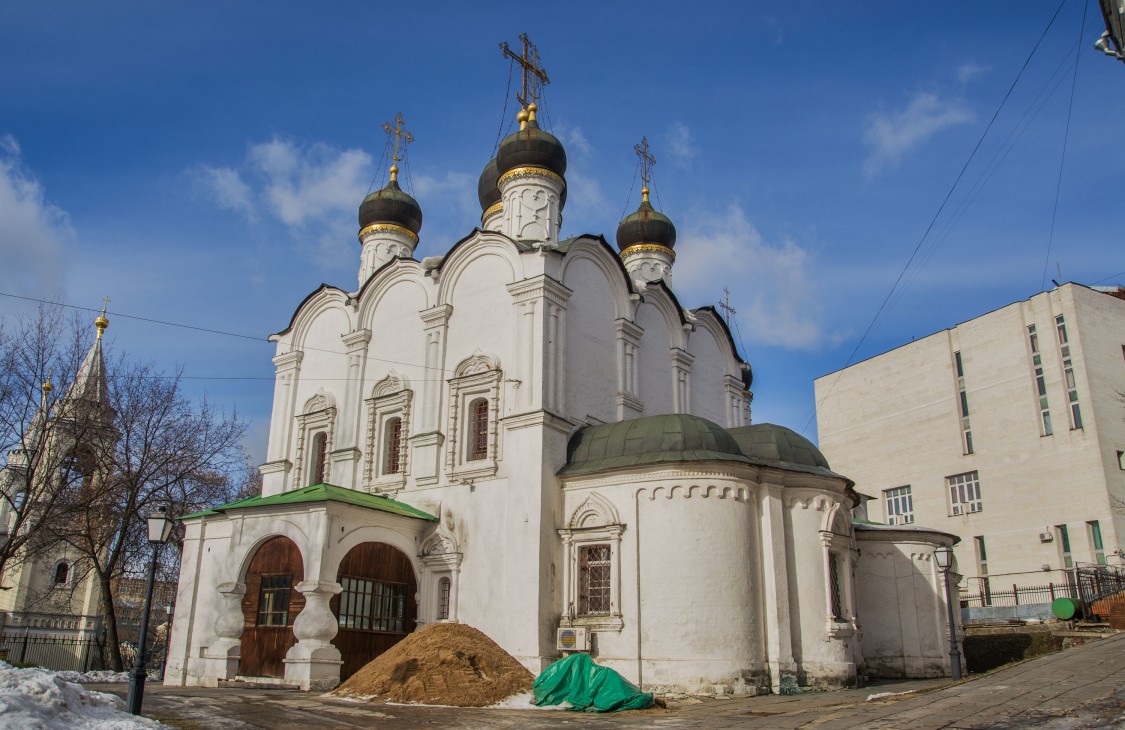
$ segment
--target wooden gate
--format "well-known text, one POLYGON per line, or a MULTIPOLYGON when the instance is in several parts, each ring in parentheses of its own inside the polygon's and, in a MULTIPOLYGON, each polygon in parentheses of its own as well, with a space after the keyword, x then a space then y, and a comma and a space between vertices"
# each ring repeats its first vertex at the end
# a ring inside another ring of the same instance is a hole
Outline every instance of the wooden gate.
POLYGON ((393 646, 416 628, 417 608, 417 582, 411 562, 407 555, 393 546, 382 543, 364 543, 351 549, 341 562, 337 578, 344 591, 332 599, 330 606, 338 621, 339 631, 332 642, 342 654, 341 680, 345 680, 370 661, 393 646))
POLYGON ((245 626, 241 639, 241 656, 239 674, 249 676, 284 677, 284 654, 297 642, 292 629, 294 621, 305 605, 304 598, 294 587, 304 579, 303 562, 298 548, 290 539, 280 536, 269 539, 258 548, 249 566, 245 580, 246 592, 242 602, 245 626))

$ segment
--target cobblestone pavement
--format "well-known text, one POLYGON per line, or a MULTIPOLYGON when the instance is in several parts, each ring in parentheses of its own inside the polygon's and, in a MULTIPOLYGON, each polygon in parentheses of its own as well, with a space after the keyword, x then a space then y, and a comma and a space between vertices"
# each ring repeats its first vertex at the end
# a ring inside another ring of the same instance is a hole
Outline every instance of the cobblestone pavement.
MULTIPOLYGON (((943 679, 879 684, 859 690, 779 696, 670 702, 668 709, 603 715, 582 714, 562 711, 507 709, 471 709, 390 705, 347 702, 292 690, 179 688, 148 685, 145 696, 145 713, 183 730, 261 728, 284 730, 300 728, 524 728, 531 730, 554 728, 751 728, 832 730, 838 728, 902 729, 927 728, 954 728, 962 730, 1125 728, 1125 633, 1032 660, 986 676, 955 683, 943 679), (868 701, 869 695, 885 692, 902 693, 868 701)), ((124 685, 96 685, 92 687, 125 695, 124 685)))

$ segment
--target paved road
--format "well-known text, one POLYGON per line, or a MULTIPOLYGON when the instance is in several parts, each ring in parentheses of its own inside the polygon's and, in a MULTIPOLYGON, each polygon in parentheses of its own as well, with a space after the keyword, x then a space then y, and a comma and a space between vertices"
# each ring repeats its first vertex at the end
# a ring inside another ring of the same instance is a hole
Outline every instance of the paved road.
MULTIPOLYGON (((897 729, 940 728, 1004 730, 1030 728, 1069 730, 1076 728, 1125 728, 1125 637, 1125 633, 1029 661, 992 674, 954 684, 942 679, 874 685, 861 690, 734 699, 672 702, 667 710, 598 715, 546 710, 437 708, 346 702, 289 690, 169 688, 157 685, 146 686, 145 713, 184 730, 340 728, 518 728, 530 730, 561 728, 716 728, 813 728, 820 730, 843 728, 897 729), (876 692, 908 693, 867 701, 876 692)), ((94 688, 125 694, 122 685, 107 685, 94 688)))

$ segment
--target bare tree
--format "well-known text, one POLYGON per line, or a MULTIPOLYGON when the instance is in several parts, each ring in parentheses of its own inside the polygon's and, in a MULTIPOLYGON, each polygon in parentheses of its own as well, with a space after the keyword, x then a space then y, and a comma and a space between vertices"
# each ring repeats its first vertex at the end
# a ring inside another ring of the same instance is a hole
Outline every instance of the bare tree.
MULTIPOLYGON (((246 463, 241 443, 246 425, 233 413, 224 413, 206 399, 194 403, 183 392, 180 373, 166 374, 149 365, 116 362, 109 383, 109 393, 116 412, 114 427, 117 440, 109 456, 107 478, 89 483, 81 494, 82 511, 75 519, 51 525, 52 540, 69 545, 82 556, 92 578, 98 585, 112 667, 119 670, 122 666, 115 596, 118 579, 130 573, 139 573, 152 557, 147 540, 146 517, 161 504, 178 517, 228 501, 239 492, 246 463)), ((166 547, 163 574, 173 581, 178 571, 178 544, 166 547)))
POLYGON ((113 437, 106 427, 113 415, 103 409, 106 405, 83 401, 70 387, 91 345, 90 328, 74 319, 67 320, 58 307, 43 305, 35 315, 18 317, 14 322, 0 322, 0 452, 6 459, 0 470, 0 587, 8 589, 7 577, 24 557, 34 552, 47 537, 45 528, 57 522, 69 520, 79 509, 77 495, 97 471, 99 453, 92 447, 113 437))

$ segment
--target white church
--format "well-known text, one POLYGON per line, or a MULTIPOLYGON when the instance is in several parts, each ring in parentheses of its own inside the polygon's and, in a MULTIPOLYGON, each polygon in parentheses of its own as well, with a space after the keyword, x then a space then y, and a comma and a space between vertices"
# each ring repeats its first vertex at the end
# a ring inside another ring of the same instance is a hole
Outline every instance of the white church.
POLYGON ((273 414, 261 496, 189 516, 165 684, 215 686, 227 680, 278 682, 306 689, 330 688, 422 624, 445 621, 472 624, 537 673, 568 650, 583 650, 647 690, 740 693, 851 686, 864 676, 905 677, 940 676, 951 672, 944 588, 932 551, 958 541, 954 535, 910 526, 886 527, 852 519, 860 500, 848 478, 833 472, 814 444, 785 427, 750 423, 751 371, 713 307, 685 308, 670 287, 677 251, 675 225, 649 204, 647 184, 639 208, 618 225, 615 248, 599 235, 558 238, 566 195, 566 155, 561 141, 540 127, 527 79, 538 71, 524 50, 525 84, 518 129, 504 140, 480 177, 481 225, 455 243, 428 240, 419 260, 422 208, 398 184, 395 163, 388 184, 360 204, 358 288, 323 285, 300 302, 288 326, 276 335, 273 414))

